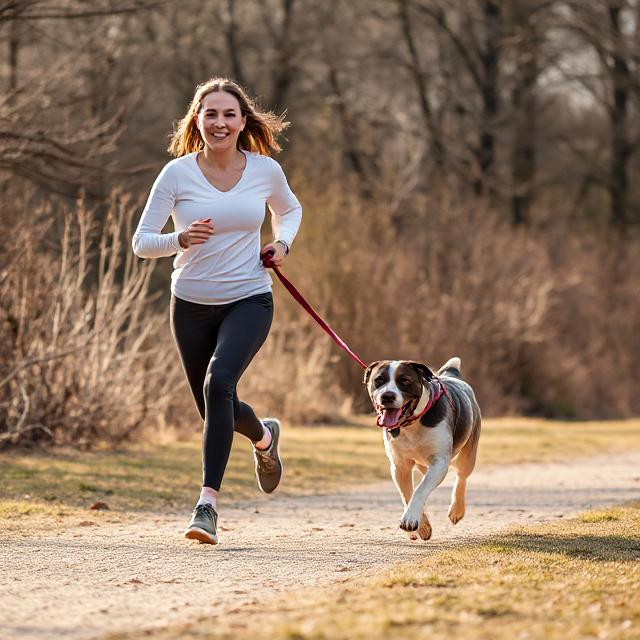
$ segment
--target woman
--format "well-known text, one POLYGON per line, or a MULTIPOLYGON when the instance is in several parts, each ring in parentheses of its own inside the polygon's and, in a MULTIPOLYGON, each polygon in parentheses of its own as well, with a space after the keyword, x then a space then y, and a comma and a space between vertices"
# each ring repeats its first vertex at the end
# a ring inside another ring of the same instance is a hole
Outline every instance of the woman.
POLYGON ((184 536, 206 543, 217 544, 217 501, 235 430, 252 440, 258 486, 267 494, 275 490, 283 473, 278 448, 280 425, 276 419, 259 420, 249 405, 239 401, 236 391, 237 382, 268 336, 273 314, 271 279, 259 256, 272 250, 274 265, 281 266, 298 231, 302 213, 300 204, 289 187, 281 167, 269 154, 281 150, 274 137, 290 124, 272 113, 262 112, 237 84, 227 79, 216 78, 198 86, 190 107, 175 132, 168 150, 177 158, 168 163, 155 181, 133 238, 133 251, 142 258, 155 258, 177 254, 172 275, 170 313, 171 328, 195 402, 204 421, 202 490, 184 536), (260 230, 268 204, 275 240, 260 248, 260 230), (176 232, 161 233, 171 214, 176 232))

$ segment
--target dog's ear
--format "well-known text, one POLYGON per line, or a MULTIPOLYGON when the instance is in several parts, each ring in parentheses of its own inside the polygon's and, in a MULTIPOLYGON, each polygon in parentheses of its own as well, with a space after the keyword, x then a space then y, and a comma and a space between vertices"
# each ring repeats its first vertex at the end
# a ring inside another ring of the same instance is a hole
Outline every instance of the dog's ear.
POLYGON ((363 381, 365 385, 367 385, 369 381, 373 368, 382 362, 383 361, 375 361, 371 363, 370 363, 364 373, 364 376, 363 381))
POLYGON ((427 381, 433 378, 434 374, 432 370, 427 366, 421 363, 416 362, 412 361, 405 363, 416 369, 421 376, 427 381))

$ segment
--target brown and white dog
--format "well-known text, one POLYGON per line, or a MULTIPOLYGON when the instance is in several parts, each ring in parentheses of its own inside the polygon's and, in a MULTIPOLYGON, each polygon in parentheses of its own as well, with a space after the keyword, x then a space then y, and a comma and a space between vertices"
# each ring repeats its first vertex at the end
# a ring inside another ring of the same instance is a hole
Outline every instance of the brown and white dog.
MULTIPOLYGON (((405 509, 399 527, 409 532, 415 532, 425 541, 431 537, 432 529, 425 511, 426 502, 430 494, 444 479, 451 463, 457 473, 448 514, 452 523, 456 524, 465 514, 465 481, 474 468, 481 427, 481 413, 472 388, 461 379, 461 359, 454 356, 435 375, 425 364, 409 361, 378 361, 369 365, 363 378, 378 416, 377 423, 383 430, 385 450, 389 459, 392 477, 401 495, 405 509), (421 481, 413 488, 413 467, 423 474, 421 481)), ((417 538, 416 533, 411 533, 412 540, 417 538)))

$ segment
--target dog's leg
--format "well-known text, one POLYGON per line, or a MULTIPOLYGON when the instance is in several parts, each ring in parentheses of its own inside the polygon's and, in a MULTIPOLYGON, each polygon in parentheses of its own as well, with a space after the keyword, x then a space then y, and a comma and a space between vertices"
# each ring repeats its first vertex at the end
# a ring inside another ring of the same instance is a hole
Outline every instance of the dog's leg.
POLYGON ((464 516, 465 512, 465 500, 466 478, 458 472, 452 492, 451 503, 448 512, 448 517, 453 524, 457 524, 464 516))
POLYGON ((453 524, 457 524, 465 515, 465 498, 466 480, 474 469, 479 438, 481 425, 479 418, 469 439, 452 462, 457 474, 452 492, 450 508, 447 515, 453 524))
MULTIPOLYGON (((418 529, 418 534, 421 539, 426 541, 430 539, 432 535, 432 528, 429 521, 425 505, 425 509, 421 516, 420 523, 418 529)), ((422 465, 416 464, 416 466, 424 477, 428 468, 422 465)), ((417 535, 416 537, 415 534, 411 534, 411 539, 417 539, 417 535)))
POLYGON ((390 469, 393 480, 402 498, 405 509, 410 500, 413 492, 412 472, 413 462, 407 463, 403 465, 396 465, 392 460, 391 462, 390 469))
MULTIPOLYGON (((395 462, 391 461, 391 474, 395 484, 402 498, 405 509, 410 500, 413 493, 413 481, 412 476, 413 462, 396 467, 395 462)), ((410 533, 410 540, 417 540, 417 535, 410 533)))
POLYGON ((428 462, 428 470, 415 490, 406 508, 400 523, 400 527, 404 530, 409 531, 414 531, 418 529, 428 496, 444 479, 448 470, 450 460, 449 456, 440 454, 432 457, 428 462))

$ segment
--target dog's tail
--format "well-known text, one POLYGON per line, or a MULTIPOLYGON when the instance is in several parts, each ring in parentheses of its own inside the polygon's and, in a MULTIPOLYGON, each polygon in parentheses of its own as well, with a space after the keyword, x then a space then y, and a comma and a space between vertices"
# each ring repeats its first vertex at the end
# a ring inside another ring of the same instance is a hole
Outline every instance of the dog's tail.
POLYGON ((452 376, 457 378, 462 379, 461 368, 461 358, 456 356, 451 358, 437 371, 437 375, 445 375, 452 376))

